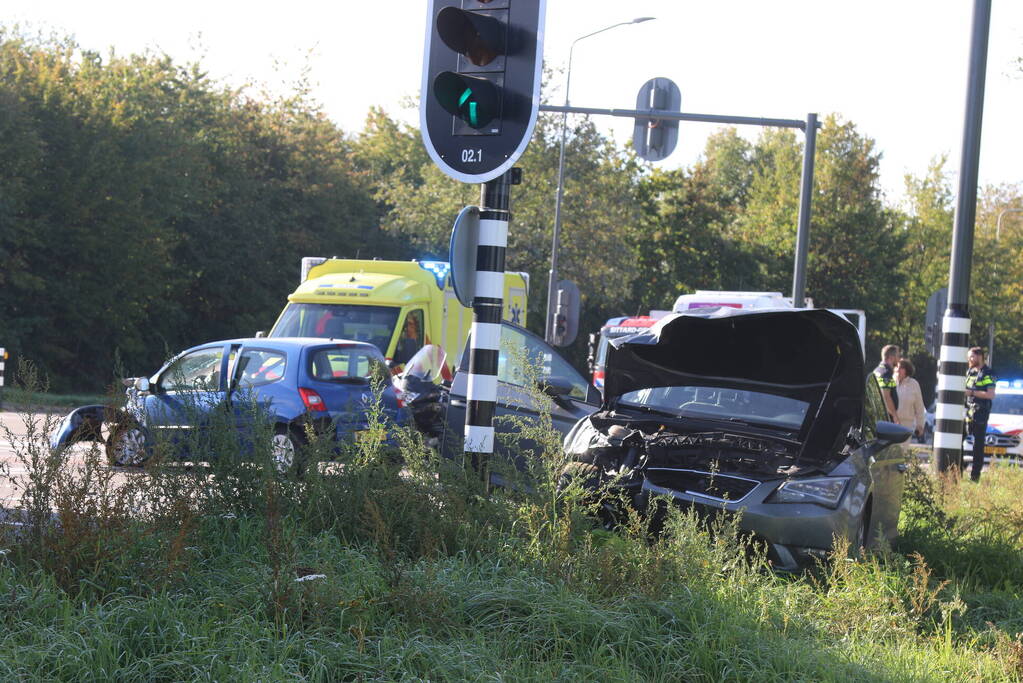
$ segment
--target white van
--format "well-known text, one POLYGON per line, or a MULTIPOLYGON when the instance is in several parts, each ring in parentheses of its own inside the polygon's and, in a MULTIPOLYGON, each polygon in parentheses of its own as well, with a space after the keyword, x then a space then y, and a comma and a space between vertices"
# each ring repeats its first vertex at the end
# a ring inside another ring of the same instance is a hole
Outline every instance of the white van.
MULTIPOLYGON (((696 309, 726 307, 744 309, 793 308, 793 299, 778 292, 764 292, 697 290, 693 293, 680 295, 675 302, 671 312, 680 313, 696 309)), ((844 317, 856 327, 861 343, 861 349, 865 351, 866 320, 864 311, 859 309, 828 309, 844 317)), ((805 300, 805 308, 814 308, 813 300, 807 296, 805 300)))

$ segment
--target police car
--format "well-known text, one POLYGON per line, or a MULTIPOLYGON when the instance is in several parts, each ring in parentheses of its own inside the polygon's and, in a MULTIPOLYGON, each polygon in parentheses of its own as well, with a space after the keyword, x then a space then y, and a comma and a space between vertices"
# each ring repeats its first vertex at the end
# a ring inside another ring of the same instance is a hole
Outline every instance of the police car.
MULTIPOLYGON (((1023 379, 999 380, 996 385, 996 395, 993 402, 987 428, 985 455, 992 456, 1020 458, 1023 454, 1023 447, 1021 447, 1021 433, 1023 433, 1023 379)), ((968 451, 972 452, 972 437, 968 437, 964 443, 964 452, 968 451)))

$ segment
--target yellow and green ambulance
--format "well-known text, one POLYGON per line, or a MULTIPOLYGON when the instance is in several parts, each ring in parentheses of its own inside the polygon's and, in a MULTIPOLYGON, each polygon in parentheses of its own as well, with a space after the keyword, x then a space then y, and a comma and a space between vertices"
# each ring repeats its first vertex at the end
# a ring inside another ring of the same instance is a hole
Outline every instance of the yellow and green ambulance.
MULTIPOLYGON (((392 261, 307 257, 302 260, 302 277, 299 287, 288 296, 288 303, 269 333, 269 337, 317 337, 346 339, 369 342, 377 346, 395 369, 400 369, 423 345, 432 344, 442 347, 447 355, 448 372, 452 370, 461 354, 472 320, 472 310, 460 304, 451 285, 449 263, 437 261, 392 261)), ((505 272, 503 319, 525 327, 528 287, 528 274, 505 272)))

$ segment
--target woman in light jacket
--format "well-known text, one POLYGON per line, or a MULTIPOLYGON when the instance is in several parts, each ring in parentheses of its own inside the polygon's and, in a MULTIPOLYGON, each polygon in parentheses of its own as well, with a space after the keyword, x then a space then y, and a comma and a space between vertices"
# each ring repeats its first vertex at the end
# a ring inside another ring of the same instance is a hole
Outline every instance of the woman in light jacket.
POLYGON ((912 429, 917 437, 923 437, 925 422, 925 409, 919 384, 913 377, 915 370, 913 364, 907 359, 901 359, 897 367, 897 391, 899 400, 897 414, 899 425, 912 429))

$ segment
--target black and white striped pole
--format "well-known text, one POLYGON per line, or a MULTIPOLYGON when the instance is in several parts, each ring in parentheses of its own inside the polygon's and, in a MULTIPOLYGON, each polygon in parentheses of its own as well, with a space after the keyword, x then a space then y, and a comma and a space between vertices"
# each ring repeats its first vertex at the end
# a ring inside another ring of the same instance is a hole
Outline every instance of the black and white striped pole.
POLYGON ((967 359, 969 344, 968 340, 971 324, 967 306, 950 301, 949 307, 945 312, 939 360, 937 392, 935 411, 934 460, 940 473, 952 468, 958 468, 961 462, 965 414, 965 376, 968 369, 967 359))
POLYGON ((5 363, 8 355, 5 348, 0 347, 0 410, 3 406, 4 379, 5 363))
POLYGON ((464 432, 464 450, 475 471, 487 482, 488 460, 494 449, 494 419, 497 396, 498 359, 500 348, 504 287, 505 255, 510 217, 510 190, 513 170, 482 185, 475 273, 475 280, 466 401, 467 405, 464 432))
POLYGON ((938 392, 935 418, 934 459, 939 473, 961 465, 965 415, 965 382, 971 322, 968 308, 972 259, 986 63, 991 7, 991 0, 975 0, 973 16, 969 68, 959 181, 954 226, 948 295, 948 306, 943 319, 943 331, 939 361, 938 392))

